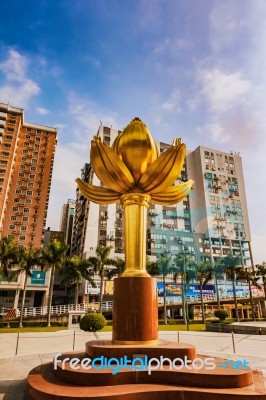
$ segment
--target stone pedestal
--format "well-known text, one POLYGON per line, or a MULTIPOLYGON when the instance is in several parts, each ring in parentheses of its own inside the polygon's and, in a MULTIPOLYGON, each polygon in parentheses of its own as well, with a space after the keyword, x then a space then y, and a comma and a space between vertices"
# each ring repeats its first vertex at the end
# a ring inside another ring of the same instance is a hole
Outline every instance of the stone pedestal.
POLYGON ((158 304, 156 279, 149 277, 122 277, 115 279, 114 284, 113 322, 113 333, 112 338, 114 343, 123 344, 153 344, 157 343, 158 333, 157 334, 158 324, 158 304))

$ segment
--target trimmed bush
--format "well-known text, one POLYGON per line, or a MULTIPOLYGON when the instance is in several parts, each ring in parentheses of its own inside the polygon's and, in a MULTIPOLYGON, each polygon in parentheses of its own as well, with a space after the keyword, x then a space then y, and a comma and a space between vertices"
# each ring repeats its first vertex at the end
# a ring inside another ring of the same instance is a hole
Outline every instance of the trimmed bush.
POLYGON ((217 309, 214 314, 215 314, 216 317, 219 318, 220 321, 224 321, 228 316, 229 315, 227 311, 223 309, 217 309))
POLYGON ((107 322, 105 318, 102 314, 98 313, 89 313, 80 319, 80 329, 86 331, 91 331, 95 332, 100 330, 104 328, 105 327, 107 322))

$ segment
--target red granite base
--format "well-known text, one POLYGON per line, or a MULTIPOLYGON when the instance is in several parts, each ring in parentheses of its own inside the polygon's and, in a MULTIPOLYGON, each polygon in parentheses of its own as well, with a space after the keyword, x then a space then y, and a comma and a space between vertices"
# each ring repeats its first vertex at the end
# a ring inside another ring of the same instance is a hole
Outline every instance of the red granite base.
MULTIPOLYGON (((79 399, 84 400, 88 399, 101 400, 162 400, 166 399, 173 400, 225 400, 235 399, 240 400, 248 398, 266 400, 266 386, 265 377, 257 372, 252 374, 251 370, 225 369, 221 368, 218 364, 225 361, 217 358, 215 360, 216 366, 214 370, 192 370, 183 367, 177 370, 171 369, 166 365, 161 369, 157 369, 148 374, 148 371, 132 370, 125 368, 113 375, 113 368, 102 368, 98 370, 81 368, 74 371, 67 361, 63 369, 59 362, 57 370, 54 369, 54 363, 50 363, 38 366, 31 371, 28 377, 28 400, 68 400, 79 399)), ((82 358, 96 358, 103 355, 108 358, 128 355, 129 358, 137 354, 149 354, 148 358, 162 356, 172 359, 179 358, 184 359, 188 353, 195 359, 195 348, 189 345, 161 341, 157 346, 122 346, 114 345, 107 341, 93 341, 86 344, 86 353, 73 353, 63 354, 62 358, 78 358, 81 362, 82 358)), ((204 356, 197 355, 198 359, 205 360, 204 356)))

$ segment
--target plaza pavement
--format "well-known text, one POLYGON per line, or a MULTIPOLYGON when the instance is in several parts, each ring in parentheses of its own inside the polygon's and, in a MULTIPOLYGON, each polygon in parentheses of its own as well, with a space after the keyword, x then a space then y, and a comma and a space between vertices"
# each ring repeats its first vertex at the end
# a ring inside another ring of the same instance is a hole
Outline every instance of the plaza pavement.
MULTIPOLYGON (((86 341, 98 339, 111 339, 111 332, 86 333, 76 329, 74 336, 74 331, 66 331, 31 333, 24 333, 19 335, 17 354, 15 357, 18 335, 14 333, 0 334, 0 400, 23 400, 26 388, 26 379, 27 375, 31 369, 40 364, 49 362, 56 354, 74 350, 84 351, 86 341)), ((231 334, 207 332, 189 332, 163 331, 159 333, 160 339, 190 343, 196 346, 198 354, 204 354, 212 356, 218 356, 226 359, 241 360, 245 359, 249 362, 252 369, 257 369, 261 371, 266 375, 266 336, 255 335, 235 334, 234 338, 236 354, 234 354, 231 334)), ((257 326, 263 326, 260 322, 257 326)))

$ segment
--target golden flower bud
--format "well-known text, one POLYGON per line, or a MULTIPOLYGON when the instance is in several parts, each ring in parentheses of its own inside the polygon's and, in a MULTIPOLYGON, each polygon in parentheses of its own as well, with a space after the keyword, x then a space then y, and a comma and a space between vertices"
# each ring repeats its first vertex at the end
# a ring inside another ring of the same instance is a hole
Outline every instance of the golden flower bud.
POLYGON ((113 143, 112 148, 116 154, 117 154, 127 167, 131 173, 134 179, 136 185, 149 166, 158 158, 158 149, 147 127, 139 118, 136 118, 131 121, 113 143))

